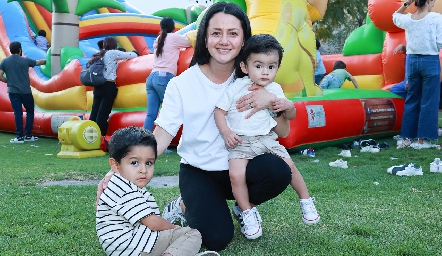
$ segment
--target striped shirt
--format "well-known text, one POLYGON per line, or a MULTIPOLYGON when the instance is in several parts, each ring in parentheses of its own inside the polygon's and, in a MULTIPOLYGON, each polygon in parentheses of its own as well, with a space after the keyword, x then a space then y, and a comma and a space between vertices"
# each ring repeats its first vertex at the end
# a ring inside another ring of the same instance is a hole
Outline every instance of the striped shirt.
POLYGON ((158 232, 150 230, 147 226, 141 224, 140 220, 153 214, 159 215, 159 211, 158 206, 152 194, 148 192, 145 188, 140 188, 118 174, 114 174, 109 181, 108 186, 101 195, 96 214, 96 230, 100 243, 107 255, 138 255, 142 252, 150 253, 155 244, 158 237, 158 232))

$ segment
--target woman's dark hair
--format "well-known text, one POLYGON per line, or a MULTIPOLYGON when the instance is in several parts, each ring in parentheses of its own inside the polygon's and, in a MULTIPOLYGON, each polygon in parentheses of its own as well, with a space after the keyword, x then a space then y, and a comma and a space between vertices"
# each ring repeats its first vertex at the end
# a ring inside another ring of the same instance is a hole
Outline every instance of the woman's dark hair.
POLYGON ((21 44, 20 42, 16 41, 12 42, 11 42, 9 46, 10 52, 12 54, 19 54, 21 49, 22 49, 21 44))
MULTIPOLYGON (((194 50, 194 54, 190 64, 190 66, 197 64, 201 65, 209 63, 210 58, 210 54, 206 46, 207 29, 210 21, 212 17, 216 14, 221 12, 235 16, 240 22, 244 35, 244 41, 248 40, 251 36, 251 29, 249 20, 247 16, 243 10, 237 5, 233 3, 223 2, 217 2, 209 7, 203 17, 198 28, 194 50)), ((234 61, 239 63, 239 56, 241 55, 242 49, 234 61)))
POLYGON ((46 31, 44 30, 39 30, 38 33, 39 37, 40 36, 46 37, 46 31))
POLYGON ((135 146, 141 146, 150 147, 154 150, 155 160, 157 157, 157 142, 153 134, 149 131, 141 127, 132 126, 128 127, 122 128, 114 132, 109 142, 108 148, 109 152, 109 156, 117 161, 115 162, 121 163, 121 159, 125 157, 135 146))
POLYGON ((107 50, 113 50, 117 49, 118 43, 117 45, 117 40, 113 37, 106 37, 104 40, 103 45, 104 49, 99 52, 98 54, 94 54, 93 58, 92 58, 87 62, 90 64, 103 57, 104 57, 105 54, 107 50))
POLYGON ((316 48, 318 51, 321 46, 321 44, 319 40, 317 38, 316 41, 316 48))
POLYGON ((247 64, 247 61, 251 54, 257 54, 262 53, 267 54, 274 53, 278 54, 279 58, 278 62, 278 66, 281 64, 283 56, 283 48, 275 37, 269 34, 257 34, 249 38, 245 43, 242 49, 242 53, 240 56, 240 61, 236 67, 235 65, 235 73, 236 77, 240 78, 246 76, 242 71, 239 65, 240 62, 244 62, 244 64, 247 64))
POLYGON ((172 33, 174 31, 175 27, 175 25, 174 20, 168 17, 166 17, 161 20, 160 25, 161 30, 158 40, 157 48, 155 52, 156 57, 158 57, 162 54, 165 41, 166 38, 168 33, 172 33))
MULTIPOLYGON (((418 8, 420 8, 426 5, 427 0, 415 0, 414 3, 418 8)), ((433 1, 435 0, 431 0, 429 1, 433 1)))
POLYGON ((336 60, 333 66, 333 70, 340 69, 346 69, 346 65, 343 61, 339 60, 337 62, 336 60))

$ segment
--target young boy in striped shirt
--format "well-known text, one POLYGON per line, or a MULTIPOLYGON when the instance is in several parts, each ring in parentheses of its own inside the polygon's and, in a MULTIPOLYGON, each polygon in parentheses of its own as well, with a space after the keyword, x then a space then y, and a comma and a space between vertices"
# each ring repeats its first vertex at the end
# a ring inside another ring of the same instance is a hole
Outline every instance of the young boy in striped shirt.
MULTIPOLYGON (((202 240, 200 232, 189 227, 176 226, 161 217, 155 198, 145 188, 152 178, 154 171, 154 166, 157 156, 157 143, 152 133, 142 128, 133 126, 117 130, 110 139, 109 146, 109 163, 114 173, 102 194, 100 195, 96 214, 96 229, 100 243, 107 255, 171 255, 175 256, 182 255, 194 255, 199 251, 202 240)), ((200 255, 217 255, 217 254, 204 254, 200 255)))

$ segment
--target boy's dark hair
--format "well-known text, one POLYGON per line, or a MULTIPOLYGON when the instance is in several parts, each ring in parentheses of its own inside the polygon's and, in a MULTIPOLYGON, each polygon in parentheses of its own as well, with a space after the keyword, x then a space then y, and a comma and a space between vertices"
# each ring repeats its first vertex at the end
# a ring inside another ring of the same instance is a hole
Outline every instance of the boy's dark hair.
POLYGON ((166 39, 168 33, 172 33, 175 29, 175 23, 173 19, 168 17, 164 17, 160 22, 160 26, 161 30, 159 37, 158 36, 157 48, 155 52, 156 57, 159 57, 163 52, 163 48, 165 43, 165 39, 166 39))
POLYGON ((115 162, 121 163, 121 159, 125 157, 135 146, 141 146, 150 147, 154 150, 155 160, 157 157, 157 142, 154 136, 150 131, 145 129, 141 127, 133 126, 122 128, 114 132, 110 140, 108 147, 109 152, 109 156, 117 161, 115 162))
POLYGON ((318 51, 321 46, 321 44, 319 40, 317 38, 316 41, 316 48, 318 51))
MULTIPOLYGON (((232 15, 239 19, 244 35, 244 42, 251 37, 251 29, 249 20, 247 16, 243 10, 237 5, 233 3, 223 2, 218 2, 208 7, 208 8, 201 21, 197 31, 196 41, 194 49, 194 53, 191 61, 190 66, 197 64, 201 65, 209 63, 211 55, 206 47, 206 43, 207 29, 210 21, 212 17, 216 14, 221 12, 232 15)), ((235 61, 239 63, 239 57, 241 54, 241 50, 239 54, 236 58, 235 61)))
POLYGON ((103 43, 104 45, 104 40, 100 40, 97 42, 97 46, 99 47, 99 50, 103 50, 104 48, 103 43))
POLYGON ((46 31, 44 30, 39 30, 38 33, 39 37, 40 36, 46 37, 46 31))
POLYGON ((283 56, 284 49, 275 37, 269 34, 257 34, 249 38, 245 43, 242 50, 242 54, 240 56, 240 61, 236 67, 235 71, 236 77, 240 78, 245 76, 246 74, 243 73, 239 65, 240 62, 244 62, 245 65, 251 54, 256 54, 263 53, 268 54, 273 53, 277 53, 279 56, 278 66, 281 64, 283 56))
POLYGON ((342 61, 338 60, 337 62, 336 60, 333 66, 333 70, 340 69, 346 69, 346 64, 342 61))
POLYGON ((20 42, 14 41, 15 42, 11 42, 9 47, 10 49, 10 53, 13 54, 19 54, 21 49, 22 49, 21 44, 20 42))

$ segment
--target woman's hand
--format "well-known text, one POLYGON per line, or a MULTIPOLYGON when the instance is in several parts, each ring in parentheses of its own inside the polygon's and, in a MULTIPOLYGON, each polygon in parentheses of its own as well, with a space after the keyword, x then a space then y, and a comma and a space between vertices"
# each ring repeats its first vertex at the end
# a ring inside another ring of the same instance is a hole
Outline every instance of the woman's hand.
POLYGON ((250 118, 253 114, 260 110, 268 108, 270 109, 272 108, 271 101, 276 100, 276 96, 274 94, 270 93, 265 89, 261 86, 254 85, 248 89, 252 92, 240 98, 237 102, 237 111, 242 112, 251 109, 250 113, 245 118, 250 118))
POLYGON ((100 182, 98 185, 97 192, 96 206, 95 209, 97 210, 98 205, 100 196, 107 187, 110 179, 114 173, 111 169, 100 182))

